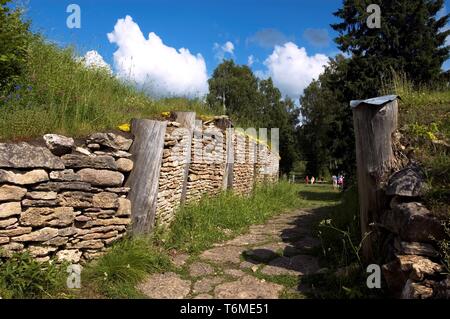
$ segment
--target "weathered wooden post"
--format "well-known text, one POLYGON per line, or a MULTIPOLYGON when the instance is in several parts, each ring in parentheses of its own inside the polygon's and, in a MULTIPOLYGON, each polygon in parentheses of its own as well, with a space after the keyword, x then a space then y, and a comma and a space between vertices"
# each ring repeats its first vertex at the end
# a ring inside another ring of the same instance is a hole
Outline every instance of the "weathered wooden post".
POLYGON ((152 228, 154 223, 156 210, 159 181, 167 122, 156 121, 144 119, 133 119, 131 127, 135 138, 130 151, 133 155, 134 163, 134 168, 127 181, 126 186, 131 188, 128 198, 130 199, 132 208, 132 230, 133 234, 144 233, 149 232, 152 228))
POLYGON ((379 221, 380 214, 387 204, 384 196, 383 187, 387 181, 395 162, 395 159, 392 147, 392 133, 397 129, 398 104, 396 95, 390 95, 364 100, 351 101, 350 105, 353 109, 353 118, 356 147, 357 174, 359 198, 361 229, 363 238, 367 236, 363 242, 362 251, 363 256, 366 261, 372 260, 374 256, 373 243, 376 239, 376 235, 372 232, 371 224, 379 221))
POLYGON ((190 168, 192 153, 191 155, 192 147, 193 130, 196 122, 196 112, 174 112, 175 116, 175 120, 180 123, 181 127, 187 129, 188 138, 188 142, 186 152, 186 156, 185 160, 186 160, 184 173, 184 177, 181 196, 181 204, 184 204, 186 200, 187 190, 187 186, 189 171, 189 166, 190 168))

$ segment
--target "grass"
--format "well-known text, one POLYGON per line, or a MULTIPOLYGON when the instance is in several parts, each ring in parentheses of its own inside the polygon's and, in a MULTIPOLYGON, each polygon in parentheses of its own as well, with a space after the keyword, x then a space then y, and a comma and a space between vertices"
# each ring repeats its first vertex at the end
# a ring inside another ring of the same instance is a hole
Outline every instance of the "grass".
POLYGON ((298 195, 298 186, 283 181, 277 184, 260 186, 250 197, 244 197, 228 192, 222 194, 215 198, 205 198, 198 203, 186 206, 181 208, 165 240, 165 244, 168 249, 182 250, 191 253, 197 253, 210 247, 214 243, 227 239, 246 230, 249 225, 263 223, 271 216, 293 208, 302 206, 304 202, 298 195))
POLYGON ((156 118, 160 117, 161 112, 174 110, 183 111, 188 110, 203 114, 211 113, 202 101, 183 98, 169 98, 157 100, 152 99, 132 85, 121 80, 101 69, 89 69, 75 59, 76 55, 75 50, 71 48, 61 48, 56 45, 47 42, 39 36, 32 36, 24 75, 18 81, 14 92, 2 95, 0 91, 0 140, 19 140, 33 138, 49 132, 71 135, 76 137, 95 131, 111 129, 128 122, 133 118, 156 118))

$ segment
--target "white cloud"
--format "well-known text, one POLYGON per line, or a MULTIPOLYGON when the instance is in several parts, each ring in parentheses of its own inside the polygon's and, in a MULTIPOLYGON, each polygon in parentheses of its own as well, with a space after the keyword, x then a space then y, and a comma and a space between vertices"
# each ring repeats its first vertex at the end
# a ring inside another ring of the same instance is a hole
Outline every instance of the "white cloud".
POLYGON ((118 48, 114 55, 114 63, 115 69, 119 77, 129 79, 144 87, 152 94, 156 96, 178 96, 197 97, 205 95, 208 91, 206 64, 201 54, 194 55, 190 53, 188 49, 182 48, 178 50, 172 47, 165 45, 160 37, 152 32, 148 34, 148 39, 145 38, 138 24, 133 21, 132 17, 128 16, 117 21, 113 31, 107 35, 110 42, 116 44, 118 48))
POLYGON ((249 57, 248 55, 248 60, 247 64, 250 68, 252 66, 255 61, 254 57, 255 56, 251 55, 249 57))
POLYGON ((113 73, 112 72, 110 65, 104 61, 103 57, 95 50, 92 50, 87 52, 81 60, 88 68, 99 68, 107 70, 109 73, 113 73))
POLYGON ((275 86, 279 88, 283 96, 288 96, 294 99, 298 99, 306 87, 323 72, 325 66, 328 62, 329 58, 323 54, 317 54, 313 56, 308 56, 304 47, 299 48, 296 44, 289 42, 281 46, 275 46, 274 50, 270 56, 263 62, 267 69, 265 73, 258 72, 258 74, 264 77, 271 76, 275 86))
POLYGON ((232 56, 233 56, 235 47, 234 48, 234 44, 230 41, 228 41, 222 45, 215 43, 214 42, 213 49, 216 53, 215 56, 217 60, 222 61, 227 53, 228 54, 232 56))

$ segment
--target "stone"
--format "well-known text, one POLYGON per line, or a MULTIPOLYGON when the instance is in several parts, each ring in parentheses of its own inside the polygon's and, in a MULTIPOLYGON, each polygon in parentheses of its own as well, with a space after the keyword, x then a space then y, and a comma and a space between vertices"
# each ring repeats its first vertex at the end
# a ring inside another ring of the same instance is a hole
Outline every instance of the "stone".
POLYGON ((35 208, 28 208, 20 217, 20 224, 24 226, 41 227, 45 226, 49 226, 62 227, 71 225, 73 223, 75 215, 72 207, 42 208, 35 208))
POLYGON ((243 253, 245 257, 254 261, 265 263, 279 256, 278 255, 278 254, 272 250, 268 249, 255 248, 257 249, 252 249, 248 250, 243 253))
POLYGON ((224 270, 224 274, 228 275, 232 277, 241 277, 245 275, 245 271, 244 273, 242 270, 230 268, 228 268, 224 270))
POLYGON ((118 208, 116 214, 116 216, 120 217, 125 216, 130 216, 131 214, 131 201, 125 198, 118 198, 118 208))
POLYGON ((195 262, 189 266, 189 272, 192 277, 197 277, 209 275, 214 273, 214 268, 210 265, 206 263, 200 262, 195 262))
POLYGON ((0 237, 0 245, 2 245, 8 243, 9 243, 9 237, 0 237))
POLYGON ((446 237, 442 223, 422 204, 417 202, 400 203, 396 202, 392 204, 392 209, 384 213, 382 217, 381 222, 387 229, 396 234, 398 234, 403 241, 414 242, 425 242, 432 243, 436 240, 440 240, 446 237))
POLYGON ((395 248, 399 251, 403 256, 403 254, 408 255, 416 255, 432 257, 438 257, 439 253, 431 244, 415 242, 406 242, 402 241, 400 242, 396 242, 395 248))
POLYGON ((87 138, 87 143, 89 144, 94 143, 99 144, 103 146, 117 150, 125 151, 129 150, 133 141, 130 139, 124 138, 123 136, 112 133, 94 133, 87 138))
POLYGON ((116 164, 119 171, 124 172, 131 172, 133 168, 134 164, 132 160, 125 158, 118 158, 120 159, 116 160, 116 164))
POLYGON ((108 193, 109 192, 120 194, 127 194, 132 189, 129 187, 121 187, 109 188, 109 187, 105 189, 108 193))
POLYGON ((144 281, 137 285, 137 289, 145 295, 150 298, 155 299, 182 299, 187 297, 190 291, 191 281, 181 279, 178 275, 172 272, 168 272, 161 274, 155 274, 150 276, 144 281))
POLYGON ((207 293, 211 291, 216 285, 222 283, 224 280, 224 278, 215 276, 217 277, 206 277, 194 283, 193 289, 193 293, 207 293))
POLYGON ((58 236, 47 241, 43 242, 44 245, 53 246, 59 247, 60 246, 66 245, 68 241, 68 237, 64 237, 58 236))
POLYGON ((400 268, 403 272, 408 273, 410 278, 417 281, 422 280, 427 276, 442 272, 444 267, 432 261, 427 258, 422 256, 412 255, 399 255, 397 256, 400 268))
POLYGON ((98 219, 89 221, 85 223, 82 227, 83 228, 90 228, 100 226, 122 225, 128 226, 131 222, 132 221, 128 218, 111 218, 109 219, 98 219))
POLYGON ((90 143, 92 144, 88 144, 87 147, 92 150, 99 150, 101 147, 101 145, 96 143, 90 143))
POLYGON ((428 299, 432 297, 433 295, 433 289, 419 283, 415 283, 413 280, 409 279, 406 283, 403 289, 401 296, 402 299, 428 299))
POLYGON ((44 182, 49 180, 48 174, 45 170, 39 169, 26 172, 19 171, 15 170, 9 171, 0 169, 0 183, 9 183, 19 185, 29 185, 44 182))
POLYGON ((0 228, 5 228, 15 224, 18 220, 17 218, 9 218, 7 219, 0 219, 0 228))
POLYGON ((58 229, 58 236, 70 236, 74 235, 78 233, 78 229, 74 227, 68 227, 66 228, 58 229))
POLYGON ((94 207, 103 208, 117 208, 119 205, 118 197, 117 194, 113 193, 105 192, 100 192, 102 193, 95 194, 93 197, 92 203, 94 207))
POLYGON ((86 241, 81 241, 71 247, 71 248, 82 249, 100 249, 104 247, 104 243, 100 240, 84 240, 86 241))
POLYGON ((202 258, 213 262, 222 263, 231 263, 240 264, 240 257, 242 252, 242 248, 237 246, 224 246, 222 247, 216 247, 205 251, 199 256, 202 258))
POLYGON ((22 206, 25 207, 52 207, 60 205, 58 200, 37 200, 25 199, 23 200, 22 201, 22 206))
POLYGON ((73 138, 69 138, 61 135, 53 134, 45 134, 43 137, 44 140, 48 149, 54 154, 58 156, 60 156, 71 152, 73 147, 74 147, 75 143, 73 138))
POLYGON ((216 298, 221 299, 277 299, 279 295, 284 288, 282 285, 277 284, 263 281, 258 279, 251 276, 244 276, 236 281, 224 283, 217 286, 214 290, 214 294, 216 298))
POLYGON ((17 236, 30 233, 32 230, 32 228, 30 227, 17 227, 15 228, 3 230, 0 230, 0 237, 5 236, 14 237, 12 236, 17 236))
POLYGON ((393 261, 388 263, 382 266, 382 270, 383 276, 390 291, 397 292, 401 292, 408 278, 409 274, 405 274, 400 268, 398 260, 393 261))
POLYGON ((124 179, 123 173, 106 170, 98 170, 86 168, 79 171, 78 173, 81 177, 81 181, 97 186, 109 186, 113 187, 118 186, 122 186, 124 179))
POLYGON ((21 203, 19 202, 8 202, 10 203, 6 203, 0 204, 0 218, 7 218, 13 216, 20 215, 21 213, 21 203))
POLYGON ((20 201, 25 195, 27 191, 27 189, 16 186, 8 185, 4 185, 0 186, 0 202, 5 201, 20 201))
POLYGON ((93 156, 93 155, 88 149, 81 147, 76 147, 75 150, 75 152, 83 155, 89 156, 93 156))
POLYGON ((65 169, 64 165, 60 158, 52 154, 47 148, 35 146, 23 142, 21 143, 8 144, 6 143, 0 143, 0 168, 6 168, 29 169, 37 168, 54 169, 65 169))
POLYGON ((425 174, 419 167, 415 166, 411 166, 403 169, 393 174, 389 179, 388 185, 386 189, 386 194, 390 196, 397 196, 414 197, 423 196, 426 191, 425 174))
POLYGON ((41 257, 46 256, 50 253, 56 251, 57 248, 55 247, 41 246, 28 246, 27 249, 31 256, 36 257, 41 257))
POLYGON ((36 191, 32 192, 28 192, 26 195, 26 199, 27 198, 35 200, 53 200, 57 199, 57 193, 52 191, 48 192, 43 192, 36 191))
POLYGON ((50 180, 66 182, 78 181, 80 180, 80 176, 79 175, 75 173, 73 169, 65 169, 67 170, 57 171, 53 171, 49 173, 50 180))
POLYGON ((93 206, 93 200, 94 194, 85 192, 79 192, 76 191, 72 192, 64 192, 58 195, 58 201, 59 205, 63 206, 67 206, 77 208, 88 208, 93 206))
POLYGON ((116 230, 110 232, 104 233, 92 233, 84 235, 80 237, 82 240, 87 240, 102 239, 106 239, 110 238, 115 237, 118 235, 118 231, 114 231, 116 230))
POLYGON ((245 234, 243 235, 237 236, 237 237, 233 239, 226 242, 225 244, 228 245, 243 246, 260 244, 266 242, 271 239, 267 235, 259 234, 245 234))
POLYGON ((49 240, 57 236, 58 234, 58 229, 46 227, 32 232, 31 233, 12 238, 13 241, 22 242, 41 242, 49 240))
POLYGON ((75 264, 79 263, 81 258, 82 252, 76 249, 68 249, 66 250, 61 250, 56 253, 57 260, 61 262, 64 261, 75 264))
POLYGON ((213 299, 213 296, 212 296, 208 294, 200 294, 196 296, 192 299, 199 299, 204 300, 209 299, 213 299))
POLYGON ((87 192, 92 191, 96 191, 96 190, 92 188, 91 184, 83 182, 75 181, 71 182, 51 182, 40 184, 34 187, 33 186, 33 190, 46 191, 52 191, 57 192, 70 190, 79 191, 85 191, 87 192))
POLYGON ((171 261, 175 266, 176 267, 180 268, 181 267, 186 263, 189 258, 189 256, 188 254, 180 253, 176 253, 175 255, 171 256, 171 261))
POLYGON ((315 274, 320 268, 318 264, 317 258, 312 256, 306 255, 298 255, 290 258, 284 257, 280 257, 273 260, 266 266, 260 272, 267 275, 308 275, 315 274))
POLYGON ((113 157, 109 156, 89 156, 74 154, 68 154, 61 157, 61 158, 67 168, 87 168, 102 169, 106 169, 117 170, 117 165, 113 157))

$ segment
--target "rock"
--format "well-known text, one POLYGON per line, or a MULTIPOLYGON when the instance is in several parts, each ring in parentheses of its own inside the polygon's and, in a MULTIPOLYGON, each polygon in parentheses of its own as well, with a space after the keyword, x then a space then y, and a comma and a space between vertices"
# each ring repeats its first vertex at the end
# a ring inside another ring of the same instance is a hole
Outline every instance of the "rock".
POLYGON ((277 284, 263 281, 258 279, 251 276, 244 276, 236 281, 224 283, 217 286, 214 291, 215 298, 224 299, 277 299, 279 295, 284 288, 282 285, 277 284))
POLYGON ((401 296, 402 299, 428 299, 432 297, 433 293, 433 289, 419 283, 416 283, 410 279, 406 282, 404 289, 403 287, 403 290, 401 296))
POLYGON ((209 299, 213 299, 213 296, 212 296, 208 294, 200 294, 196 296, 192 299, 199 299, 204 300, 209 299))
POLYGON ((102 193, 95 194, 93 197, 93 202, 92 200, 93 207, 104 208, 116 208, 119 206, 119 202, 117 194, 113 193, 105 192, 100 192, 102 193))
POLYGON ((54 171, 50 172, 49 176, 51 180, 66 182, 79 181, 80 181, 80 177, 79 175, 75 173, 73 169, 65 169, 67 170, 58 171, 54 171))
POLYGON ((9 237, 0 237, 0 245, 2 245, 8 243, 9 243, 9 237))
POLYGON ((87 168, 102 169, 106 169, 117 170, 117 165, 113 157, 109 156, 88 156, 73 154, 68 154, 61 157, 61 158, 67 168, 87 168))
POLYGON ((129 225, 131 221, 129 218, 111 218, 109 219, 102 219, 92 220, 85 223, 82 227, 83 228, 90 228, 98 226, 103 226, 122 225, 129 225))
POLYGON ((265 263, 279 256, 278 255, 278 254, 272 250, 268 249, 265 249, 258 248, 254 249, 248 250, 243 253, 245 257, 250 259, 254 261, 265 263))
POLYGON ((195 283, 193 287, 193 293, 207 293, 211 291, 216 285, 222 283, 224 280, 224 278, 215 276, 217 277, 207 277, 203 278, 195 283))
POLYGON ((123 198, 118 198, 118 210, 117 208, 116 216, 122 217, 123 216, 130 216, 131 214, 131 201, 127 199, 123 198))
POLYGON ((56 251, 57 249, 56 247, 40 246, 28 246, 27 249, 31 256, 36 257, 41 257, 46 256, 50 253, 56 251))
POLYGON ((22 214, 21 213, 21 206, 20 202, 8 202, 10 203, 6 203, 0 204, 0 218, 7 218, 13 216, 22 214))
POLYGON ((224 246, 222 247, 218 247, 207 250, 203 252, 200 256, 203 259, 209 260, 213 262, 220 263, 233 263, 238 264, 240 263, 240 259, 242 248, 237 246, 224 246))
POLYGON ((131 172, 133 168, 134 164, 132 160, 125 158, 119 158, 116 162, 116 164, 118 168, 119 171, 124 172, 131 172))
POLYGON ((200 262, 195 262, 189 266, 189 272, 192 277, 196 277, 209 275, 214 273, 214 268, 210 265, 206 263, 200 262))
POLYGON ((414 280, 423 280, 425 276, 433 275, 439 273, 443 271, 443 267, 440 265, 422 256, 412 255, 399 255, 397 256, 400 268, 403 272, 411 274, 408 276, 414 280))
POLYGON ((92 169, 86 168, 88 169, 83 169, 78 172, 81 178, 81 181, 97 186, 109 186, 113 187, 118 186, 122 186, 124 179, 123 173, 106 170, 98 170, 92 169))
POLYGON ((273 260, 266 266, 260 272, 267 275, 308 275, 314 274, 320 269, 318 263, 317 258, 312 256, 306 255, 298 255, 290 258, 284 257, 280 257, 273 260))
POLYGON ((18 220, 17 218, 9 218, 7 219, 0 219, 0 228, 5 228, 15 224, 18 220))
POLYGON ((87 240, 102 239, 106 239, 110 238, 115 237, 118 235, 118 231, 110 231, 112 232, 102 233, 92 233, 84 235, 80 237, 79 238, 83 240, 87 240))
POLYGON ((119 135, 112 133, 94 133, 87 138, 87 143, 90 144, 94 143, 111 148, 116 150, 127 151, 128 151, 131 146, 133 142, 131 139, 127 139, 120 135, 119 135))
POLYGON ((161 274, 155 274, 150 276, 145 280, 138 285, 137 289, 150 298, 155 299, 181 299, 186 298, 190 291, 190 281, 181 279, 178 275, 172 272, 168 272, 161 274))
POLYGON ((12 237, 30 233, 32 230, 32 228, 30 227, 18 227, 14 228, 5 230, 0 230, 0 237, 5 236, 7 236, 12 237))
POLYGON ((79 263, 79 262, 81 258, 82 252, 78 250, 74 249, 68 249, 66 250, 62 250, 57 252, 56 254, 57 260, 61 262, 64 261, 66 261, 75 264, 79 263))
POLYGON ((382 270, 383 276, 390 291, 397 292, 401 292, 405 284, 408 279, 409 274, 404 273, 401 269, 398 260, 395 260, 382 266, 382 270))
POLYGON ((52 154, 48 149, 43 147, 31 146, 30 144, 22 142, 23 143, 13 144, 0 143, 0 168, 7 168, 28 169, 35 168, 58 169, 64 169, 64 165, 60 158, 52 154))
POLYGON ((22 206, 25 207, 54 207, 59 205, 59 201, 57 200, 37 200, 25 199, 23 200, 22 201, 22 206))
POLYGON ((120 194, 128 194, 130 190, 130 187, 121 187, 109 188, 109 187, 105 189, 108 193, 109 192, 120 194))
POLYGON ((32 232, 31 233, 12 238, 13 241, 22 242, 32 242, 36 241, 37 242, 50 240, 58 235, 58 229, 46 227, 32 232))
POLYGON ((64 192, 58 195, 58 202, 60 206, 67 206, 77 208, 88 208, 93 206, 93 200, 94 194, 85 192, 79 192, 75 191, 73 192, 64 192))
POLYGON ((88 144, 87 147, 90 149, 96 151, 94 150, 99 150, 101 147, 101 145, 96 143, 90 143, 92 144, 88 144))
POLYGON ((107 155, 112 156, 116 158, 128 158, 132 156, 132 154, 128 152, 122 151, 112 151, 108 152, 102 151, 95 151, 94 154, 99 155, 107 155))
POLYGON ((47 134, 43 136, 43 138, 47 146, 54 155, 60 156, 71 152, 73 147, 75 143, 73 138, 69 138, 61 135, 53 134, 47 134))
POLYGON ((87 240, 85 241, 81 241, 78 243, 72 246, 71 248, 82 249, 100 249, 104 247, 104 245, 102 241, 100 240, 87 240))
POLYGON ((26 198, 32 199, 35 200, 53 200, 57 199, 57 193, 52 191, 48 192, 42 192, 37 191, 33 192, 29 192, 26 194, 26 198))
POLYGON ((30 208, 25 211, 20 217, 20 224, 24 226, 41 227, 45 226, 49 226, 62 227, 71 225, 73 223, 75 215, 72 207, 59 207, 55 208, 30 208))
POLYGON ((0 169, 0 183, 10 183, 20 185, 29 185, 47 181, 49 180, 48 174, 45 170, 39 169, 26 172, 19 171, 15 170, 9 171, 0 169))
POLYGON ((78 229, 74 227, 66 227, 68 228, 58 229, 58 236, 70 236, 74 235, 78 233, 78 229))
POLYGON ((56 246, 57 247, 66 245, 68 241, 68 238, 66 237, 57 236, 47 241, 43 242, 44 245, 52 246, 56 246))
POLYGON ((88 149, 81 147, 76 147, 75 150, 75 152, 83 155, 89 156, 93 156, 93 155, 88 149))
POLYGON ((405 242, 403 241, 399 242, 397 241, 395 246, 398 251, 403 255, 403 254, 408 255, 416 255, 432 257, 438 257, 439 255, 438 251, 430 244, 415 242, 405 242))
POLYGON ((23 250, 24 246, 23 244, 15 243, 11 243, 1 246, 2 249, 0 249, 0 257, 4 257, 8 258, 12 257, 13 253, 18 252, 23 250))
POLYGON ((25 195, 27 191, 27 189, 16 186, 8 185, 4 185, 0 186, 0 202, 5 201, 20 201, 25 195))
POLYGON ((79 191, 85 191, 87 192, 92 191, 96 191, 96 190, 92 188, 91 184, 83 182, 73 181, 75 182, 51 182, 40 184, 34 187, 33 186, 33 190, 46 191, 52 191, 57 192, 70 190, 79 191))
POLYGON ((189 255, 181 253, 178 253, 172 256, 171 257, 171 261, 175 266, 176 267, 180 268, 181 267, 186 263, 189 258, 189 255))
POLYGON ((244 276, 246 273, 241 270, 237 269, 229 268, 224 270, 224 274, 231 276, 236 278, 244 276))
POLYGON ((402 240, 410 242, 427 242, 431 243, 435 241, 445 238, 445 233, 442 223, 422 204, 417 202, 399 203, 395 202, 392 206, 392 210, 385 212, 382 217, 381 222, 387 229, 394 233, 399 235, 402 240))
POLYGON ((411 166, 403 169, 393 174, 389 179, 388 185, 386 189, 386 194, 390 196, 395 196, 416 197, 424 195, 426 191, 425 174, 419 167, 415 166, 411 166))

